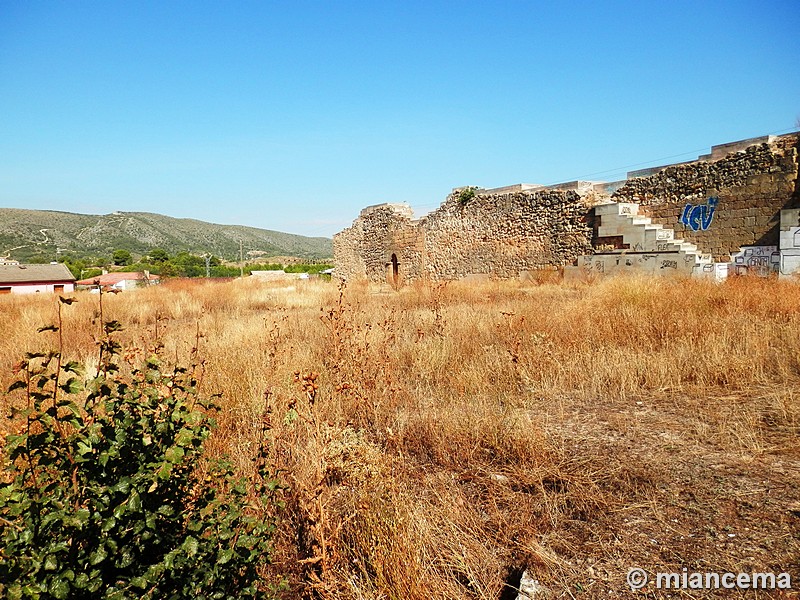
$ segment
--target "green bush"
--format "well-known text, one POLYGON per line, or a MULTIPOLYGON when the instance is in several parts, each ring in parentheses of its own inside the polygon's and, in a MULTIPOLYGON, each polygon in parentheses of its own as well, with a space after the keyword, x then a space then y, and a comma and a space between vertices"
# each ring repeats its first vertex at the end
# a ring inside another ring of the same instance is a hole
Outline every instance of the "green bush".
POLYGON ((465 187, 459 191, 457 198, 460 205, 464 206, 475 197, 477 188, 473 187, 465 187))
MULTIPOLYGON (((28 354, 19 366, 20 378, 8 391, 21 390, 27 407, 19 412, 21 432, 7 436, 3 469, 7 475, 0 485, 0 597, 46 599, 84 598, 123 599, 224 599, 265 597, 267 590, 256 569, 270 558, 281 485, 267 467, 263 448, 256 458, 258 476, 247 480, 236 476, 230 462, 205 460, 202 449, 214 426, 213 403, 198 392, 194 367, 163 370, 156 354, 123 378, 112 359, 121 349, 111 335, 120 325, 107 321, 100 349, 100 374, 83 382, 78 363, 61 363, 61 351, 28 354)), ((42 328, 60 333, 57 326, 42 328)))

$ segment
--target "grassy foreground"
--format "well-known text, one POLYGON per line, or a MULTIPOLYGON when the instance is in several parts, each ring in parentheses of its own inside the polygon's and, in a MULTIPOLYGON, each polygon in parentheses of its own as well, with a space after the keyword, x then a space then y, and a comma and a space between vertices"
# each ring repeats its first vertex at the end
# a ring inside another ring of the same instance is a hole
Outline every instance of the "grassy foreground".
MULTIPOLYGON (((264 577, 289 579, 287 596, 347 599, 514 598, 522 570, 531 572, 559 598, 629 597, 625 576, 631 566, 653 571, 790 572, 795 590, 800 585, 800 289, 792 284, 742 278, 719 285, 692 280, 612 279, 591 284, 523 286, 517 282, 418 284, 393 292, 383 288, 304 281, 285 286, 248 281, 167 285, 103 298, 105 319, 118 319, 126 328, 119 336, 133 353, 163 342, 166 354, 182 362, 196 346, 205 360, 204 389, 221 395, 220 427, 211 441, 212 453, 230 453, 245 474, 263 428, 269 429, 271 458, 289 487, 273 564, 264 566, 264 577)), ((12 367, 26 351, 41 350, 48 340, 35 330, 54 321, 56 299, 39 297, 0 297, 0 386, 5 390, 13 379, 12 367)), ((97 369, 98 296, 83 293, 64 315, 65 358, 97 369)), ((18 400, 11 394, 0 396, 3 414, 18 400)), ((16 426, 4 418, 0 434, 16 426)))

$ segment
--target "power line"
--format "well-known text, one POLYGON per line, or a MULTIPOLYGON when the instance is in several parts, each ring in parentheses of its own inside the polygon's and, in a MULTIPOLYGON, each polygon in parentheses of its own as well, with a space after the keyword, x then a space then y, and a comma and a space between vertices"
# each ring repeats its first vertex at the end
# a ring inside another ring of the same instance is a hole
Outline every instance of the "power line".
MULTIPOLYGON (((704 147, 698 149, 653 159, 647 161, 620 166, 575 177, 574 180, 581 180, 598 175, 610 174, 614 174, 618 173, 627 175, 627 171, 630 169, 692 155, 697 156, 701 153, 706 151, 709 147, 704 147)), ((435 203, 415 204, 408 202, 416 212, 429 208, 434 209, 441 206, 441 202, 435 203)), ((800 129, 798 126, 770 132, 764 135, 774 135, 786 133, 800 129)), ((544 187, 564 182, 562 181, 554 181, 551 183, 543 184, 544 187)), ((311 232, 327 229, 323 226, 321 227, 312 229, 311 232)))
MULTIPOLYGON (((707 149, 707 147, 699 149, 654 159, 639 163, 632 164, 578 176, 578 180, 596 175, 626 171, 631 168, 648 165, 652 163, 664 161, 689 155, 697 155, 707 149)), ((798 126, 766 133, 765 135, 775 135, 790 132, 798 129, 798 126)), ((560 182, 552 182, 554 184, 560 182)))

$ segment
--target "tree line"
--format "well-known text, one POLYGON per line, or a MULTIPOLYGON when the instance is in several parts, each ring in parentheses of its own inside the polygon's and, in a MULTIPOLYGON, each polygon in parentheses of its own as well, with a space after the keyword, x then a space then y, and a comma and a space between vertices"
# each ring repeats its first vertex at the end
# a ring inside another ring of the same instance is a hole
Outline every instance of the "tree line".
POLYGON ((59 262, 63 263, 78 280, 99 276, 104 268, 112 268, 116 271, 131 272, 139 272, 146 271, 164 277, 210 277, 214 278, 229 277, 236 277, 242 274, 249 275, 252 271, 269 270, 280 270, 297 273, 318 273, 332 267, 331 263, 286 265, 275 263, 249 263, 242 266, 224 262, 218 257, 211 255, 198 255, 183 251, 172 255, 160 248, 154 248, 146 254, 136 258, 127 249, 117 249, 112 252, 111 259, 93 258, 86 259, 73 257, 69 255, 59 257, 59 262))

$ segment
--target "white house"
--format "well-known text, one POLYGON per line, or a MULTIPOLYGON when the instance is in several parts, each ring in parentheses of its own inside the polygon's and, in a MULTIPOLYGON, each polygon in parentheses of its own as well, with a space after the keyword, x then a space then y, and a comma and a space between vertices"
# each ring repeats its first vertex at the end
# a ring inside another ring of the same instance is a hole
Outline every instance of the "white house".
POLYGON ((107 289, 127 290, 159 283, 161 277, 145 272, 115 272, 111 273, 107 273, 94 277, 77 281, 77 285, 84 287, 89 287, 96 290, 98 286, 107 289))
POLYGON ((309 277, 308 273, 288 273, 282 270, 268 270, 260 271, 256 270, 251 272, 251 277, 255 279, 266 281, 282 281, 302 279, 308 279, 309 277))
POLYGON ((0 294, 22 294, 42 292, 57 293, 73 292, 75 288, 75 278, 64 264, 56 263, 52 264, 24 264, 10 265, 0 264, 0 294))

